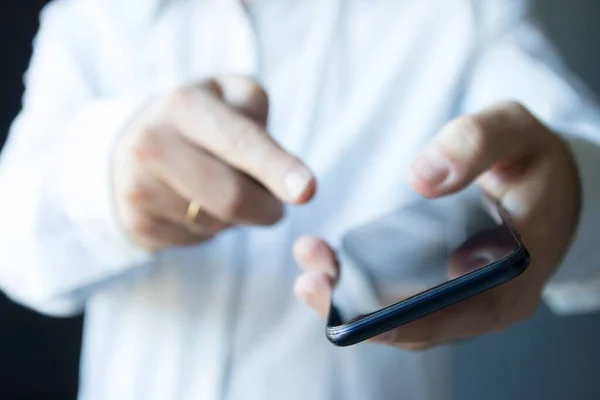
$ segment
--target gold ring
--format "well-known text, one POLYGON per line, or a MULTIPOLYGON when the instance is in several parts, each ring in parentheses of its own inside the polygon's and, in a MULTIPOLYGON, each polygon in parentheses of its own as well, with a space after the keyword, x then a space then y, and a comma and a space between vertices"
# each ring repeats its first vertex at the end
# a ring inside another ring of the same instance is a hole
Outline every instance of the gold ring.
POLYGON ((191 224, 193 224, 196 220, 201 210, 201 207, 199 202, 195 200, 192 200, 189 204, 185 215, 185 219, 186 223, 191 224))

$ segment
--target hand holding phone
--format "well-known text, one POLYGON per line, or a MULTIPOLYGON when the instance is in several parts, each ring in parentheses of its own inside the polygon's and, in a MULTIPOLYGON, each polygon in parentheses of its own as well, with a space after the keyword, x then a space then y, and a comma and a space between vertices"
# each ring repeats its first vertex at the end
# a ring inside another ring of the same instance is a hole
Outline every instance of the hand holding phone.
MULTIPOLYGON (((424 200, 411 204, 351 231, 345 236, 338 252, 338 266, 332 286, 331 303, 328 308, 326 333, 329 340, 339 346, 349 346, 386 333, 394 339, 404 331, 414 330, 415 325, 422 325, 431 331, 436 327, 447 333, 450 328, 439 326, 453 324, 457 318, 451 306, 509 281, 521 274, 529 264, 529 255, 502 209, 494 209, 498 223, 480 207, 467 206, 454 198, 439 200, 424 200), (426 316, 441 310, 433 324, 426 316)), ((493 309, 479 316, 480 320, 489 319, 469 326, 464 334, 472 335, 482 333, 477 330, 493 330, 495 323, 493 309)), ((490 304, 485 297, 493 294, 485 294, 475 301, 475 312, 482 311, 481 303, 490 304)), ((297 250, 299 258, 303 256, 303 245, 301 241, 297 250)), ((435 335, 433 331, 426 332, 421 328, 418 335, 435 335)), ((307 241, 304 246, 325 246, 307 241)))
MULTIPOLYGON (((448 258, 449 281, 442 282, 443 290, 429 291, 440 286, 434 271, 427 277, 429 285, 418 288, 421 293, 414 296, 410 290, 400 296, 402 306, 396 306, 398 298, 379 305, 382 299, 376 289, 371 294, 376 307, 368 307, 354 319, 369 316, 368 325, 380 324, 376 332, 366 330, 365 325, 354 326, 355 337, 346 342, 341 327, 354 321, 350 316, 328 313, 336 282, 348 275, 356 277, 361 274, 338 274, 335 252, 322 240, 315 238, 300 238, 294 249, 295 257, 304 272, 296 282, 295 293, 328 320, 328 336, 332 339, 336 333, 340 344, 349 344, 376 335, 373 339, 405 349, 418 350, 490 332, 501 331, 533 314, 537 308, 546 285, 565 256, 577 227, 581 192, 577 166, 567 145, 521 105, 514 103, 501 103, 473 115, 461 117, 445 126, 410 167, 408 180, 413 189, 425 198, 441 198, 460 191, 474 183, 501 205, 499 211, 509 215, 513 225, 520 235, 512 235, 521 250, 525 244, 532 257, 532 265, 515 280, 499 273, 487 275, 491 271, 502 271, 495 262, 471 272, 462 265, 454 267, 462 255, 448 258), (474 274, 481 274, 490 279, 476 279, 490 288, 473 292, 465 289, 485 286, 472 285, 474 274), (427 301, 436 311, 428 314, 423 306, 427 301), (461 293, 455 305, 448 293, 461 293), (467 274, 456 279, 454 269, 467 274), (405 320, 398 326, 402 312, 405 320), (504 281, 503 286, 491 287, 504 281)), ((518 263, 506 265, 505 271, 521 271, 527 259, 522 251, 510 252, 518 263)), ((368 282, 362 288, 377 288, 377 281, 368 281, 374 277, 364 274, 354 282, 368 282)), ((468 237, 461 237, 466 246, 472 245, 468 237)), ((397 264, 387 264, 398 269, 397 264)), ((474 240, 481 241, 485 236, 474 240)))

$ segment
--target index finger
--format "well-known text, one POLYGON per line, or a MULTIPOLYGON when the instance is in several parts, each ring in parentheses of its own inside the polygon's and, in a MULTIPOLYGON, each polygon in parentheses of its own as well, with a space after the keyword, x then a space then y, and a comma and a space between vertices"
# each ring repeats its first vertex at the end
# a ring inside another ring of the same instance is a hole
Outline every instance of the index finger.
POLYGON ((175 125, 185 137, 234 167, 249 175, 261 183, 281 200, 290 203, 302 203, 307 201, 313 196, 315 188, 315 180, 311 171, 299 159, 285 151, 270 137, 261 124, 236 111, 209 92, 192 88, 185 88, 178 91, 170 101, 169 112, 175 125))

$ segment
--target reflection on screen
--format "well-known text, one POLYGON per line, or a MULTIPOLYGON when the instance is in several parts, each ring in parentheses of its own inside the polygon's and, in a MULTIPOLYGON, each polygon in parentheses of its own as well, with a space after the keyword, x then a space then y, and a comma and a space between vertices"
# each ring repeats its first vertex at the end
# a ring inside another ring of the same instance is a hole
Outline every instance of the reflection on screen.
POLYGON ((340 276, 333 298, 333 303, 344 323, 386 307, 509 256, 518 250, 518 244, 508 227, 502 223, 496 214, 493 219, 478 203, 466 206, 454 197, 437 200, 422 200, 353 230, 344 237, 340 251, 340 276))

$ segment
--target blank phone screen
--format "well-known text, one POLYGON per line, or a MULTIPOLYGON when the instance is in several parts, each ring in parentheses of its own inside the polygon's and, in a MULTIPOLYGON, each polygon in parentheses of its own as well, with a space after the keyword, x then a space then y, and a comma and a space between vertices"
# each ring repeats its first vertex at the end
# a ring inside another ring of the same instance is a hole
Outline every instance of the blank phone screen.
POLYGON ((466 203, 455 196, 437 200, 419 200, 352 230, 344 236, 339 252, 340 274, 333 296, 332 303, 344 324, 412 297, 440 285, 507 258, 519 251, 519 243, 513 231, 495 207, 483 207, 482 202, 466 203))

